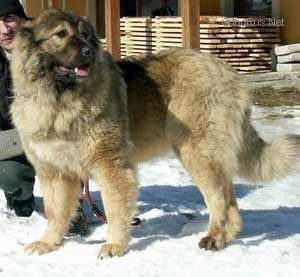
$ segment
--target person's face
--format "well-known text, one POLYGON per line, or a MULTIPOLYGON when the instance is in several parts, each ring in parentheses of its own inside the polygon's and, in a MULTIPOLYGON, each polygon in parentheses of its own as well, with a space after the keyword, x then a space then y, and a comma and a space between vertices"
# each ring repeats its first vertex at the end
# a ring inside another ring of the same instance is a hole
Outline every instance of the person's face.
POLYGON ((9 15, 1 16, 0 19, 0 47, 2 47, 6 49, 7 50, 11 50, 12 48, 12 43, 14 35, 18 27, 21 25, 22 20, 23 19, 18 16, 14 14, 7 14, 9 15))

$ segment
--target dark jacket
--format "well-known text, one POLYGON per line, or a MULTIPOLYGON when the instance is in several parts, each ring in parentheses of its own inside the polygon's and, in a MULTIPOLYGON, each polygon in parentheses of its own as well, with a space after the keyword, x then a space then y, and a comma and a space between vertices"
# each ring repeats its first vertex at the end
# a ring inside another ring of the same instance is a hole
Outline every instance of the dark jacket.
POLYGON ((7 130, 13 128, 11 120, 10 112, 9 111, 12 100, 12 83, 10 74, 9 63, 7 59, 4 54, 3 49, 0 48, 0 130, 7 130))
MULTIPOLYGON (((9 159, 0 161, 0 189, 4 190, 6 194, 8 205, 15 210, 18 215, 23 215, 20 209, 21 207, 14 206, 17 203, 24 203, 15 201, 24 201, 28 199, 32 199, 33 189, 35 178, 35 173, 33 168, 24 155, 22 155, 9 159)), ((12 100, 12 84, 9 66, 9 62, 6 58, 3 51, 0 47, 0 131, 7 130, 13 128, 9 111, 12 100)), ((33 208, 30 208, 28 215, 30 215, 33 208)))

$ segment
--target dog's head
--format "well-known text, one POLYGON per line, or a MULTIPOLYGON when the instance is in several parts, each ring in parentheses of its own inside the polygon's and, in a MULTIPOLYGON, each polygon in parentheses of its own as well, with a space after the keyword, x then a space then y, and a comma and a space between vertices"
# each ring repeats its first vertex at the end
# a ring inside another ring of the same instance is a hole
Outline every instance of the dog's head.
POLYGON ((41 72, 46 71, 53 73, 54 81, 66 83, 75 83, 84 80, 90 75, 91 69, 96 58, 99 53, 99 44, 92 27, 86 20, 81 17, 68 13, 53 9, 44 11, 37 19, 20 29, 18 41, 22 45, 22 40, 26 41, 30 41, 30 45, 25 45, 25 47, 32 47, 31 52, 34 55, 38 55, 42 60, 40 65, 36 65, 42 67, 41 72))

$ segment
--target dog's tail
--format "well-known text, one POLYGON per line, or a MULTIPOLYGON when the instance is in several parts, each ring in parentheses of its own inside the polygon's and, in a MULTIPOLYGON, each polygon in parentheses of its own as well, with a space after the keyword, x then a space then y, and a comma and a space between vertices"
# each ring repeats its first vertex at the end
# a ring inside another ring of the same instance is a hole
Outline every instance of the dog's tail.
POLYGON ((273 180, 280 179, 292 173, 299 161, 300 147, 300 135, 288 135, 275 139, 272 143, 268 143, 261 138, 251 124, 249 120, 245 120, 243 134, 243 142, 239 158, 239 175, 251 181, 258 182, 258 181, 267 182, 273 180))

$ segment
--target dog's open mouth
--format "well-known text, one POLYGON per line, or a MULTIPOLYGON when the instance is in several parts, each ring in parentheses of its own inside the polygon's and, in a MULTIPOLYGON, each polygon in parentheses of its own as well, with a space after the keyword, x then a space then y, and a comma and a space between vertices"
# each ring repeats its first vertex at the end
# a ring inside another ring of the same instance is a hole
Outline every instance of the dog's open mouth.
POLYGON ((59 74, 64 76, 69 75, 75 75, 75 76, 80 78, 84 78, 88 76, 90 71, 90 65, 88 62, 88 64, 72 67, 68 67, 64 65, 60 64, 54 64, 54 70, 59 74))

